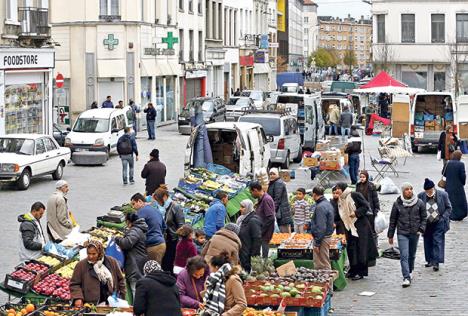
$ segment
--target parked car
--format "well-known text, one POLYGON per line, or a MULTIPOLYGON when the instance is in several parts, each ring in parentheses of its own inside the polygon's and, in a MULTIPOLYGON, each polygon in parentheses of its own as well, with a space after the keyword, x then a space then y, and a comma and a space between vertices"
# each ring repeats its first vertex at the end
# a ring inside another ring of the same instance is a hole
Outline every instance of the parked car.
POLYGON ((178 117, 178 129, 179 133, 189 135, 191 132, 191 121, 190 123, 191 115, 190 110, 194 107, 201 106, 203 113, 205 123, 210 123, 215 122, 224 121, 226 116, 226 106, 223 100, 218 97, 214 98, 206 97, 197 98, 191 99, 181 111, 178 117))
POLYGON ((279 165, 285 169, 289 169, 290 163, 292 161, 299 163, 302 159, 302 149, 301 138, 296 117, 290 115, 286 112, 264 111, 257 113, 254 110, 251 114, 247 114, 239 118, 239 122, 243 122, 256 123, 262 126, 266 136, 272 138, 270 145, 270 165, 279 165))
POLYGON ((246 90, 242 91, 241 96, 250 97, 254 102, 257 109, 266 109, 268 104, 267 99, 267 93, 264 92, 260 90, 246 90))
POLYGON ((31 178, 51 174, 54 180, 58 180, 62 178, 64 168, 70 159, 71 153, 69 148, 60 147, 53 137, 47 135, 35 134, 11 134, 0 137, 0 182, 5 183, 16 183, 17 188, 21 190, 27 190, 31 183, 31 178))
MULTIPOLYGON (((230 122, 219 122, 206 125, 207 132, 210 145, 213 156, 213 163, 224 166, 234 172, 244 176, 254 175, 257 170, 268 167, 270 158, 270 147, 263 129, 261 125, 252 123, 230 122)), ((195 155, 198 150, 196 142, 200 128, 198 127, 192 133, 186 147, 185 160, 185 170, 187 171, 195 165, 195 155)))
POLYGON ((239 117, 243 115, 245 109, 255 107, 254 101, 251 98, 247 97, 231 97, 228 101, 226 105, 226 121, 238 121, 239 117))
POLYGON ((96 165, 105 164, 111 153, 117 152, 117 142, 120 136, 124 135, 124 128, 128 126, 132 127, 134 123, 132 109, 128 106, 123 109, 114 109, 104 108, 87 110, 79 115, 72 128, 65 139, 65 146, 70 148, 72 153, 72 161, 78 165, 96 165))
POLYGON ((66 136, 68 135, 69 131, 69 130, 63 128, 59 125, 54 123, 53 126, 53 136, 54 138, 60 146, 64 146, 66 136))

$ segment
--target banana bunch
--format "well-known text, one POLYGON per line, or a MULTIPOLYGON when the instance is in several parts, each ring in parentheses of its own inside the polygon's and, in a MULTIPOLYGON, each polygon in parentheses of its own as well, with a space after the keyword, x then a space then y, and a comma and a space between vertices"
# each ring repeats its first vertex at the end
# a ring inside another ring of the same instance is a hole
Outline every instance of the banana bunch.
POLYGON ((57 270, 55 273, 63 277, 64 278, 71 279, 74 269, 78 262, 79 261, 73 261, 67 265, 57 270))
POLYGON ((61 264, 61 261, 53 257, 45 255, 44 255, 40 257, 36 260, 47 265, 51 267, 53 267, 57 266, 61 264))

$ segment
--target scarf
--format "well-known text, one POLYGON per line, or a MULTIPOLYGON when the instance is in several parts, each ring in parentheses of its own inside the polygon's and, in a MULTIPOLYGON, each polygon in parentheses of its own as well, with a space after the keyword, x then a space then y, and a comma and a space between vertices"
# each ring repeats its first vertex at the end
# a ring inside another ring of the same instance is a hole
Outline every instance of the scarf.
POLYGON ((212 274, 207 278, 206 285, 206 292, 204 296, 204 301, 206 302, 205 307, 204 313, 201 315, 207 315, 218 316, 224 313, 225 305, 226 294, 225 289, 225 283, 226 275, 232 270, 232 266, 228 263, 221 266, 217 272, 212 274))
POLYGON ((106 284, 111 288, 113 288, 113 279, 112 275, 110 271, 104 264, 104 258, 102 258, 95 263, 93 264, 93 263, 88 261, 93 267, 94 270, 99 280, 102 284, 106 284))
POLYGON ((347 188, 341 195, 338 201, 339 214, 347 230, 351 231, 351 234, 356 237, 359 237, 356 228, 354 224, 358 218, 349 216, 354 212, 355 212, 356 208, 354 201, 352 198, 351 193, 352 192, 351 188, 347 188))
POLYGON ((403 191, 400 196, 402 203, 404 207, 411 207, 415 205, 418 201, 418 197, 414 194, 413 195, 410 199, 406 199, 403 194, 403 191))
POLYGON ((240 227, 247 216, 254 211, 254 206, 252 201, 250 200, 243 200, 240 204, 246 209, 245 214, 240 216, 239 217, 236 222, 236 224, 240 227))

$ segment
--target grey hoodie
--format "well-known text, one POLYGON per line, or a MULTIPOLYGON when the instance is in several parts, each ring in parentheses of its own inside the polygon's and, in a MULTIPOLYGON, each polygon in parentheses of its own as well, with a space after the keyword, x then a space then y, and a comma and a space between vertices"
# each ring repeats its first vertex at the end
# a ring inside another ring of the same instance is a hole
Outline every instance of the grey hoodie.
POLYGON ((19 253, 20 261, 23 262, 29 260, 38 258, 41 254, 42 249, 46 242, 43 230, 39 221, 33 217, 31 213, 26 213, 26 214, 18 216, 18 220, 21 224, 20 223, 19 253))

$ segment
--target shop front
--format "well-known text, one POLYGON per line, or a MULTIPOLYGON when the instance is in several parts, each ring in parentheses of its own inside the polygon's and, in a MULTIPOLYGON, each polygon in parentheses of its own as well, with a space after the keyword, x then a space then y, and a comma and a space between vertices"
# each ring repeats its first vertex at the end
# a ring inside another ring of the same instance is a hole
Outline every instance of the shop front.
POLYGON ((0 120, 0 135, 20 133, 38 133, 51 134, 53 125, 52 100, 51 102, 54 65, 54 49, 31 49, 9 48, 0 48, 0 96, 0 120))
POLYGON ((254 86, 255 90, 270 91, 270 82, 271 70, 268 61, 269 61, 267 52, 262 50, 255 51, 254 60, 254 86))
POLYGON ((254 58, 253 51, 248 49, 241 49, 240 54, 239 62, 240 66, 240 82, 241 90, 253 89, 254 81, 253 82, 254 76, 254 58))
POLYGON ((188 101, 194 98, 198 97, 202 97, 206 95, 206 84, 207 74, 206 65, 203 63, 186 63, 184 66, 184 76, 181 82, 181 88, 182 92, 181 97, 181 106, 185 106, 188 101))

